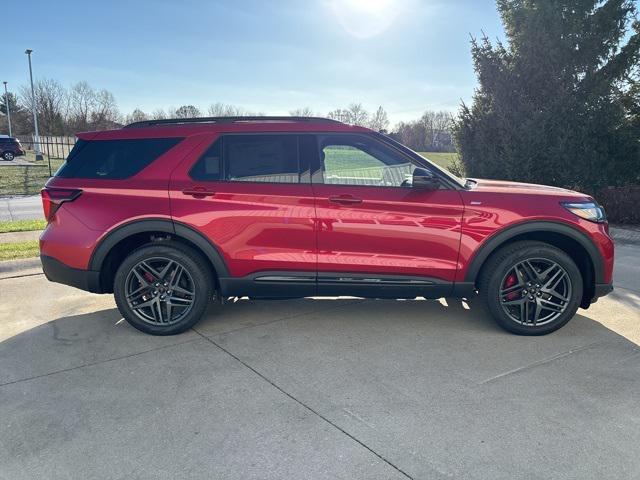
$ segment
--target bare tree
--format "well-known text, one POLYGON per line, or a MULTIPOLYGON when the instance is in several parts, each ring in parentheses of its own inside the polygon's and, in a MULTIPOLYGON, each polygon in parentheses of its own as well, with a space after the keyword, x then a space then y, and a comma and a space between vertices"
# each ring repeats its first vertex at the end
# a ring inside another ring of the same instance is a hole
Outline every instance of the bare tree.
POLYGON ((316 116, 316 115, 313 110, 309 107, 301 107, 303 108, 299 108, 289 111, 289 115, 296 117, 312 117, 316 116))
POLYGON ((104 89, 95 93, 95 100, 94 109, 91 113, 91 122, 92 128, 100 130, 103 129, 114 128, 119 123, 120 117, 115 99, 112 93, 104 89))
POLYGON ((136 122, 144 121, 149 119, 149 117, 146 113, 141 110, 137 108, 125 117, 125 124, 128 124, 136 122))
POLYGON ((347 124, 362 126, 368 126, 369 114, 364 108, 361 103, 352 103, 345 109, 339 108, 328 113, 327 117, 347 124))
POLYGON ((331 111, 327 114, 327 118, 328 118, 342 122, 347 123, 349 122, 350 116, 349 112, 350 111, 339 108, 338 109, 331 111))
POLYGON ((421 151, 454 151, 451 134, 452 122, 452 116, 449 112, 443 111, 436 112, 427 110, 418 120, 409 122, 402 122, 397 125, 395 134, 399 141, 416 150, 421 151))
POLYGON ((193 105, 183 105, 175 110, 175 114, 176 118, 193 118, 200 117, 201 113, 199 109, 193 105))
POLYGON ((452 124, 453 119, 451 113, 444 111, 431 111, 427 110, 420 119, 419 122, 423 125, 425 134, 425 145, 429 151, 438 151, 445 138, 448 138, 450 144, 450 140, 452 124))
POLYGON ((236 111, 236 107, 219 102, 210 105, 208 109, 208 115, 212 117, 226 117, 235 116, 236 111))
MULTIPOLYGON (((59 135, 64 133, 65 127, 64 117, 65 113, 67 93, 63 86, 55 80, 51 79, 39 79, 34 84, 35 102, 39 123, 40 133, 44 135, 59 135)), ((23 85, 20 89, 20 94, 22 98, 22 102, 27 105, 31 106, 31 88, 23 85)))
POLYGON ((96 92, 86 81, 82 81, 75 84, 70 88, 68 98, 68 120, 70 124, 75 131, 84 130, 88 129, 90 122, 90 116, 96 105, 96 92))
POLYGON ((251 116, 256 114, 248 111, 241 107, 236 106, 231 104, 226 104, 219 102, 210 105, 208 109, 208 114, 213 117, 226 117, 247 116, 251 116))
POLYGON ((434 131, 434 136, 432 144, 435 151, 444 150, 450 150, 453 146, 452 136, 454 121, 452 114, 446 111, 441 111, 436 114, 433 121, 434 131))
POLYGON ((361 103, 351 103, 348 108, 349 117, 347 122, 352 125, 363 126, 368 126, 369 114, 364 108, 361 103))
POLYGON ((369 124, 369 128, 376 131, 386 131, 389 125, 389 122, 387 113, 382 106, 379 106, 377 110, 370 120, 369 124))
POLYGON ((149 119, 156 119, 158 120, 170 118, 168 114, 164 109, 160 108, 153 111, 150 116, 149 119))

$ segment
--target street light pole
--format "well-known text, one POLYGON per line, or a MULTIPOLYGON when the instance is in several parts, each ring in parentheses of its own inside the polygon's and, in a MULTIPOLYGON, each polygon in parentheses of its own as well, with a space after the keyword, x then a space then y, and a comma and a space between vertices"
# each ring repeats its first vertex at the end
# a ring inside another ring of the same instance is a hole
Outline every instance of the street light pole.
POLYGON ((35 99, 35 95, 33 81, 32 69, 31 58, 31 54, 34 50, 28 49, 24 52, 28 57, 29 68, 31 88, 32 98, 32 111, 34 123, 35 135, 34 141, 35 159, 38 160, 44 160, 40 149, 40 140, 38 128, 37 117, 37 113, 35 99))
POLYGON ((7 87, 7 81, 3 81, 5 93, 5 102, 7 114, 8 124, 9 136, 12 137, 12 129, 11 122, 10 107, 8 94, 7 87))

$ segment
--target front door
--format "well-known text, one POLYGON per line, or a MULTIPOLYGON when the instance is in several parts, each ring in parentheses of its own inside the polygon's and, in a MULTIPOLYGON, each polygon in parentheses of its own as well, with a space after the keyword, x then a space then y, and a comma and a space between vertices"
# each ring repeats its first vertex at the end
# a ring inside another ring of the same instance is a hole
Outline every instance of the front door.
POLYGON ((436 190, 428 190, 412 186, 412 173, 416 166, 428 167, 428 163, 417 164, 416 160, 370 135, 362 134, 324 134, 317 136, 319 155, 319 168, 313 176, 313 184, 318 222, 318 290, 320 294, 360 294, 365 296, 377 289, 376 296, 411 297, 422 292, 427 296, 447 295, 450 291, 456 274, 463 208, 461 198, 457 189, 442 187, 436 190))

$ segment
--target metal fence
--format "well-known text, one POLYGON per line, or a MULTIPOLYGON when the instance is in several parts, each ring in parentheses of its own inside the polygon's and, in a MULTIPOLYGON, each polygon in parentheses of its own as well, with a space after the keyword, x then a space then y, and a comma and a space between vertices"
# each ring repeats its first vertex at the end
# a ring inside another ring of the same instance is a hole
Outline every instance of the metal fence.
POLYGON ((0 196, 34 195, 39 193, 46 182, 57 170, 76 143, 76 137, 48 136, 41 136, 39 144, 43 160, 36 160, 36 143, 33 137, 29 136, 18 136, 26 155, 17 157, 12 162, 0 161, 0 196))
MULTIPOLYGON (((65 159, 77 141, 76 137, 58 136, 40 136, 40 149, 45 158, 60 159, 65 159)), ((24 148, 31 152, 34 152, 35 143, 34 138, 30 136, 17 136, 24 148)))

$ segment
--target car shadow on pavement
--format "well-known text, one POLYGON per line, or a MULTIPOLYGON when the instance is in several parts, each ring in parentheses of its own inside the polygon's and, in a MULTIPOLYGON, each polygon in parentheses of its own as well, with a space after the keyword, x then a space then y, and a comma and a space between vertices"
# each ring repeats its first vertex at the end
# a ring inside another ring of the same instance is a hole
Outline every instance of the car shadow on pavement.
MULTIPOLYGON (((481 306, 477 299, 470 301, 456 299, 424 300, 370 300, 342 298, 310 298, 294 300, 270 301, 235 299, 223 305, 212 304, 204 317, 194 328, 180 335, 163 337, 144 334, 129 325, 115 308, 84 314, 63 317, 24 331, 0 342, 0 385, 25 379, 108 361, 206 338, 216 338, 224 342, 235 337, 241 338, 264 335, 273 336, 290 343, 339 344, 344 336, 356 336, 366 343, 388 345, 395 343, 401 350, 414 343, 411 338, 429 339, 423 346, 445 355, 462 348, 465 356, 486 356, 487 352, 498 358, 501 351, 530 345, 535 353, 545 344, 554 348, 571 348, 609 339, 624 339, 584 314, 579 314, 566 326, 554 334, 535 338, 511 335, 498 327, 481 306)), ((357 349, 356 345, 344 345, 345 349, 357 349)), ((257 342, 262 349, 266 342, 257 342)))
POLYGON ((137 471, 157 472, 161 461, 163 475, 177 477, 196 466, 204 471, 235 472, 235 478, 247 478, 255 470, 266 472, 275 465, 299 468, 311 454, 321 469, 384 458, 417 478, 485 478, 553 478, 559 470, 574 478, 629 478, 638 471, 637 446, 640 436, 633 414, 639 389, 640 356, 636 345, 591 318, 591 311, 583 311, 561 330, 543 337, 520 337, 501 331, 475 301, 446 300, 434 301, 368 300, 341 298, 280 301, 240 300, 210 307, 205 318, 193 329, 173 337, 154 337, 134 330, 114 308, 63 317, 18 333, 0 343, 0 416, 12 426, 0 440, 0 463, 11 467, 11 472, 60 472, 61 464, 85 471, 99 471, 108 464, 114 476, 125 478, 133 463, 137 471), (513 455, 512 446, 528 443, 536 445, 536 456, 513 455), (297 448, 305 451, 294 461, 290 452, 297 448), (185 447, 176 455, 175 442, 185 447))

